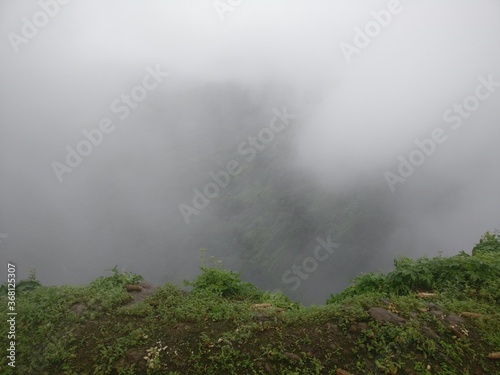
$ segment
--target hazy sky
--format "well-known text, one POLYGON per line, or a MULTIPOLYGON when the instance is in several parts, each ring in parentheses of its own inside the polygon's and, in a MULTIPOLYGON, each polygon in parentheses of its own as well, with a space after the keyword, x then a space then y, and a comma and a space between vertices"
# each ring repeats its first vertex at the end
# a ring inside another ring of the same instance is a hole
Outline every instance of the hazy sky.
MULTIPOLYGON (((200 145, 197 155, 213 153, 213 146, 199 141, 202 134, 211 133, 211 123, 223 121, 205 112, 196 113, 197 104, 190 95, 198 86, 227 82, 248 88, 250 95, 260 95, 266 86, 282 88, 287 95, 269 93, 270 99, 260 98, 263 116, 273 117, 273 109, 286 106, 298 117, 290 166, 306 170, 323 189, 341 190, 372 183, 386 190, 400 223, 389 233, 385 259, 374 262, 374 267, 392 263, 392 257, 406 253, 400 244, 410 243, 422 253, 468 251, 484 231, 500 227, 500 146, 500 0, 330 1, 112 1, 42 1, 0 1, 0 245, 3 276, 7 261, 17 261, 21 278, 34 266, 43 283, 85 283, 118 263, 144 274, 156 266, 192 269, 184 264, 199 260, 193 250, 167 246, 181 227, 185 236, 199 228, 186 228, 178 211, 179 200, 199 177, 190 165, 190 142, 200 145), (100 129, 104 139, 69 173, 64 173, 60 183, 52 163, 66 164, 67 146, 75 149, 92 129, 100 129), (161 124, 167 117, 176 119, 176 125, 164 130, 161 124), (121 95, 130 95, 136 86, 135 99, 128 106, 121 95), (417 166, 407 166, 411 154, 417 166)), ((241 137, 238 114, 233 114, 235 126, 223 129, 236 148, 241 137)), ((210 94, 198 100, 210 101, 210 94)))

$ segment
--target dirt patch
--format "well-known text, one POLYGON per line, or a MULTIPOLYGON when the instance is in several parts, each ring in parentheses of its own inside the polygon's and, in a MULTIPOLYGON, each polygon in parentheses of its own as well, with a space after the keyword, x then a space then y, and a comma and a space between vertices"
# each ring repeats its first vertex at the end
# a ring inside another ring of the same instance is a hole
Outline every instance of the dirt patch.
POLYGON ((71 311, 79 315, 83 313, 85 310, 85 305, 82 303, 75 303, 70 307, 71 311))
POLYGON ((135 285, 137 287, 133 288, 127 288, 128 292, 132 296, 132 300, 125 305, 127 306, 132 305, 142 301, 153 293, 154 293, 155 290, 159 288, 159 287, 147 282, 140 282, 139 284, 135 285))

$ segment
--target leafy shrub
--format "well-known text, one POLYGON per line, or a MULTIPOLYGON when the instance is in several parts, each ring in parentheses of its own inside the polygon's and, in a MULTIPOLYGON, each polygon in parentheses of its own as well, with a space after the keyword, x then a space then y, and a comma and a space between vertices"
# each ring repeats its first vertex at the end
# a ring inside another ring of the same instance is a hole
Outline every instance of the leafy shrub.
POLYGON ((339 294, 331 295, 326 302, 327 304, 331 304, 342 301, 347 298, 362 294, 371 293, 381 292, 385 290, 386 280, 386 276, 379 273, 375 273, 371 272, 355 277, 355 278, 352 284, 345 288, 343 292, 339 294))
POLYGON ((462 251, 457 255, 447 258, 439 256, 432 258, 423 257, 416 260, 404 257, 394 260, 394 270, 385 275, 373 273, 366 274, 355 278, 353 284, 337 295, 331 296, 326 303, 341 301, 345 298, 369 292, 392 293, 403 295, 417 291, 443 291, 447 290, 460 291, 467 289, 487 289, 488 292, 479 293, 480 297, 498 301, 500 293, 496 289, 500 275, 500 235, 486 232, 474 248, 471 256, 462 251))
MULTIPOLYGON (((36 289, 42 285, 40 281, 36 279, 36 270, 32 269, 27 279, 20 280, 16 286, 16 293, 20 293, 36 289)), ((8 291, 8 285, 7 283, 3 283, 0 287, 0 295, 7 295, 8 291)))
POLYGON ((185 284, 193 287, 193 292, 206 292, 215 294, 224 297, 239 297, 245 299, 258 300, 262 293, 259 289, 252 284, 241 280, 240 278, 240 274, 226 269, 221 268, 221 262, 211 258, 212 266, 207 267, 204 257, 204 253, 205 249, 200 249, 202 262, 203 265, 200 268, 202 272, 194 281, 185 281, 185 284))
POLYGON ((260 295, 260 291, 252 284, 240 280, 240 274, 225 269, 201 267, 202 273, 192 282, 186 282, 186 285, 192 286, 194 292, 202 291, 216 294, 225 297, 240 297, 254 299, 260 295))
POLYGON ((472 256, 482 255, 490 253, 496 253, 496 254, 500 253, 500 233, 496 232, 492 234, 493 233, 486 232, 481 238, 479 242, 472 250, 472 256))
POLYGON ((109 270, 109 269, 106 271, 112 271, 113 275, 109 277, 108 278, 113 285, 117 286, 121 286, 129 284, 138 284, 144 278, 140 275, 131 273, 132 272, 122 272, 120 273, 117 268, 117 264, 113 269, 109 270))
POLYGON ((95 308, 99 306, 107 309, 122 305, 123 303, 127 302, 132 298, 128 292, 122 287, 125 285, 132 284, 136 284, 143 279, 141 275, 134 274, 127 272, 119 272, 116 265, 113 269, 109 270, 113 272, 113 276, 104 277, 100 277, 92 281, 86 288, 88 292, 84 302, 88 305, 95 308))

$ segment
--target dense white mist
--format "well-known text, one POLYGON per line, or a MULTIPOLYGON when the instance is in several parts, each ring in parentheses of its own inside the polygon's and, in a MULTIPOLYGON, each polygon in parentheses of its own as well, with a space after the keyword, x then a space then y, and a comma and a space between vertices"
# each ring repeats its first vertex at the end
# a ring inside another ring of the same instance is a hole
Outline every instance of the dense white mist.
MULTIPOLYGON (((242 2, 221 20, 211 1, 73 1, 63 6, 34 37, 14 49, 8 33, 22 36, 23 16, 30 20, 41 8, 37 1, 0 2, 0 232, 9 234, 0 244, 2 261, 17 261, 22 276, 35 266, 43 283, 85 283, 117 263, 162 283, 169 272, 177 279, 191 277, 198 266, 197 248, 211 214, 202 211, 195 225, 185 226, 176 206, 189 201, 192 188, 204 185, 209 172, 225 165, 216 152, 221 144, 237 153, 238 144, 254 130, 268 124, 274 109, 286 106, 299 117, 285 139, 290 139, 293 157, 287 161, 291 171, 304 170, 325 191, 347 191, 373 185, 386 196, 387 206, 399 221, 386 237, 388 245, 369 261, 342 276, 391 265, 393 256, 447 253, 470 249, 484 231, 500 227, 499 196, 500 87, 453 131, 442 114, 474 93, 480 76, 500 82, 500 3, 495 0, 401 1, 401 10, 348 64, 339 44, 352 43, 358 29, 374 19, 370 12, 387 9, 389 1, 242 2), (96 129, 103 118, 113 118, 114 130, 59 184, 50 163, 64 161, 67 146, 75 147, 83 139, 82 130, 96 129), (448 138, 392 193, 383 175, 387 171, 397 172, 399 155, 408 156, 416 147, 414 141, 429 138, 435 128, 444 128, 448 138), (149 65, 170 73, 122 122, 112 110, 112 103, 141 83, 149 65), (238 94, 216 91, 219 83, 244 87, 241 103, 253 102, 258 125, 250 110, 244 113, 227 105, 218 112, 207 112, 204 106, 227 95, 228 103, 238 94)), ((311 294, 320 279, 328 282, 330 275, 325 270, 308 284, 311 294)), ((241 260, 237 253, 226 254, 229 262, 240 266, 241 260)))

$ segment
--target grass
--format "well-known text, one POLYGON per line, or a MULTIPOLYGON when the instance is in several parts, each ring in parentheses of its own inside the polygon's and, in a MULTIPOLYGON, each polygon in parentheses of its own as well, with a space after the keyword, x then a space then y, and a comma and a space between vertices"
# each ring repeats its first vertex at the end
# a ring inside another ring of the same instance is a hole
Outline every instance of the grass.
MULTIPOLYGON (((395 260, 395 270, 387 274, 369 274, 360 276, 344 292, 330 297, 325 305, 305 307, 291 301, 282 293, 264 292, 241 280, 238 274, 224 269, 214 259, 206 260, 202 257, 201 273, 195 280, 185 283, 192 288, 188 292, 168 282, 137 303, 123 286, 141 283, 142 277, 112 269, 113 275, 99 278, 85 286, 42 286, 34 275, 18 284, 16 292, 16 369, 9 367, 5 358, 0 365, 0 373, 5 374, 204 374, 335 374, 339 367, 353 374, 500 374, 500 363, 485 357, 491 352, 500 352, 500 314, 499 309, 500 235, 486 233, 468 256, 463 252, 452 257, 444 257, 395 260), (367 311, 372 307, 381 307, 407 320, 402 326, 374 321, 367 311), (435 304, 444 315, 472 312, 482 314, 475 318, 465 318, 463 323, 454 327, 440 316, 428 312, 435 304), (419 297, 420 292, 433 293, 425 298, 419 297)), ((7 293, 4 285, 0 290, 0 314, 7 315, 7 293)), ((7 338, 8 324, 0 324, 0 335, 7 338)))

